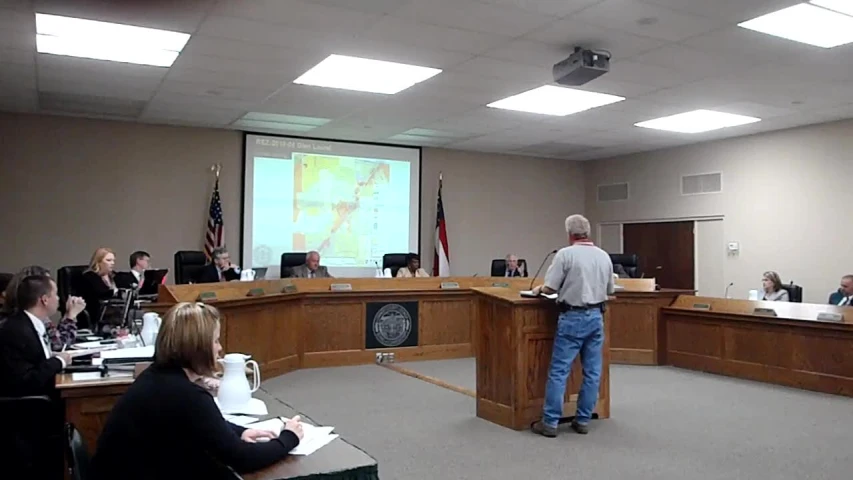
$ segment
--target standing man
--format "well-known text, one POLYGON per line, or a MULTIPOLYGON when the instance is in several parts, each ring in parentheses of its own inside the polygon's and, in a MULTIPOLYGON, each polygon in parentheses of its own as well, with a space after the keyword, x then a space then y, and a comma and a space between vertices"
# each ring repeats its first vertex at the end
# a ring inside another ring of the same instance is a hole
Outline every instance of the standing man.
POLYGON ((295 278, 332 278, 325 266, 320 266, 320 254, 316 251, 307 252, 305 264, 292 268, 292 276, 295 278))
POLYGON ((551 362, 546 387, 542 419, 534 423, 531 428, 534 432, 547 437, 556 437, 558 421, 562 416, 562 409, 568 376, 576 356, 580 353, 583 375, 583 382, 578 396, 576 416, 571 425, 572 429, 579 434, 586 434, 598 396, 602 362, 602 348, 604 340, 603 314, 607 297, 614 292, 613 267, 609 255, 590 241, 590 222, 582 215, 571 215, 564 222, 570 245, 558 251, 546 275, 544 284, 534 288, 532 293, 558 294, 557 302, 560 312, 556 329, 551 362))

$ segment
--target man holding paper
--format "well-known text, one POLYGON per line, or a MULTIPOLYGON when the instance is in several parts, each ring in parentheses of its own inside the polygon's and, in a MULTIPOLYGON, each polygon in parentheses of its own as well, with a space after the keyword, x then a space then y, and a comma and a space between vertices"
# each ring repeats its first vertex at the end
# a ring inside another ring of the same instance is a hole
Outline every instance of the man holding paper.
POLYGON ((583 382, 578 396, 576 416, 570 427, 579 434, 588 434, 588 427, 597 399, 600 381, 604 335, 603 324, 603 314, 608 295, 614 293, 613 266, 609 255, 590 241, 590 222, 582 215, 570 215, 564 222, 570 245, 559 250, 545 276, 544 285, 537 286, 531 291, 534 295, 558 293, 557 302, 560 310, 546 388, 542 419, 531 426, 534 432, 547 437, 556 437, 558 421, 562 416, 562 409, 568 376, 575 357, 580 353, 583 372, 583 382))

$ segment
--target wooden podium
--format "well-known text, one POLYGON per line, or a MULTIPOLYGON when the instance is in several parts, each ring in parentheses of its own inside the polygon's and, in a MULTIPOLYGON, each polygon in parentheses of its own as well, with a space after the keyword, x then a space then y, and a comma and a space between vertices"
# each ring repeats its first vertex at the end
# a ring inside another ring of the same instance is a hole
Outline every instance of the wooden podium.
MULTIPOLYGON (((528 429, 531 423, 541 417, 558 311, 554 302, 549 300, 522 298, 517 290, 506 288, 472 288, 479 296, 473 339, 476 359, 476 408, 477 416, 503 426, 517 430, 528 429)), ((605 335, 601 381, 595 412, 599 418, 609 418, 610 411, 609 380, 610 350, 609 315, 606 311, 604 324, 605 335)), ((579 356, 573 365, 568 381, 563 410, 564 416, 574 416, 577 396, 582 380, 579 356)))

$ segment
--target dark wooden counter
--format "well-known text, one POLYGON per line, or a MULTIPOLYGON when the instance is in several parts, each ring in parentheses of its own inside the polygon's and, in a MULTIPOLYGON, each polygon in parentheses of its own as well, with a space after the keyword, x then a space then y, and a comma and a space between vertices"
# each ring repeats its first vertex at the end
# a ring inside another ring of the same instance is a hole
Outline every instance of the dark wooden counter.
POLYGON ((609 302, 608 307, 610 311, 611 359, 613 364, 656 365, 663 364, 662 335, 664 331, 661 325, 660 309, 672 304, 680 294, 693 294, 693 290, 662 289, 657 291, 618 291, 615 295, 615 299, 609 302))
POLYGON ((665 363, 678 367, 834 394, 853 396, 853 308, 828 305, 736 300, 688 296, 679 296, 673 306, 661 308, 662 323, 665 328, 665 363), (822 312, 840 313, 845 318, 840 322, 819 321, 816 316, 822 312), (755 308, 773 308, 778 316, 774 317, 753 314, 755 308), (711 310, 693 308, 697 305, 709 305, 711 310))

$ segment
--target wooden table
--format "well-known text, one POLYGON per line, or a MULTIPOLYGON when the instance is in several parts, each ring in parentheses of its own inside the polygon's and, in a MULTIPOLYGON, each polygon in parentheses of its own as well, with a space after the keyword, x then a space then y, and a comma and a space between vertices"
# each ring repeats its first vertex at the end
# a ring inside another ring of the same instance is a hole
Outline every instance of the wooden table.
MULTIPOLYGON (((521 298, 518 292, 505 288, 473 288, 478 294, 476 330, 477 416, 509 428, 519 430, 528 428, 533 421, 541 417, 558 313, 555 302, 541 299, 521 298)), ((600 418, 610 418, 610 399, 609 376, 610 354, 609 314, 605 312, 605 337, 599 397, 595 411, 600 418)), ((574 415, 577 397, 582 381, 580 357, 574 363, 568 380, 563 408, 564 416, 574 415)))
MULTIPOLYGON (((331 480, 338 478, 349 480, 357 479, 372 480, 378 479, 377 462, 364 452, 340 437, 310 456, 291 456, 268 468, 242 477, 248 480, 306 479, 316 477, 331 480)), ((97 443, 97 438, 105 423, 109 413, 121 394, 125 392, 133 380, 129 377, 109 378, 103 380, 81 381, 73 381, 70 374, 61 374, 57 376, 57 386, 65 403, 66 421, 73 423, 85 440, 90 454, 94 453, 97 443)), ((254 396, 265 401, 270 415, 291 417, 299 412, 293 411, 262 391, 257 391, 254 396)))
POLYGON ((661 308, 661 320, 665 331, 664 362, 673 366, 833 394, 853 396, 853 308, 813 304, 736 300, 681 295, 672 306, 661 308), (817 321, 819 312, 840 313, 845 319, 841 322, 817 321), (773 309, 778 316, 772 317, 754 314, 756 308, 773 309))

